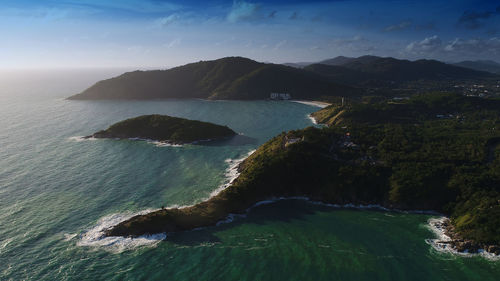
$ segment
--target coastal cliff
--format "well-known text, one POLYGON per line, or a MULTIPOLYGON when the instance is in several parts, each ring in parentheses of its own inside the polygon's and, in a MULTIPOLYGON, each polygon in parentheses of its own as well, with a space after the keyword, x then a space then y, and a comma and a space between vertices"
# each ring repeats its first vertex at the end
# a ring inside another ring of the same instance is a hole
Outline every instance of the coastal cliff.
POLYGON ((144 139, 148 139, 175 144, 179 144, 190 143, 199 141, 214 140, 228 137, 236 135, 236 132, 227 127, 206 122, 155 114, 153 115, 145 115, 121 121, 110 126, 108 129, 99 131, 85 138, 110 138, 127 139, 131 138, 144 139))
POLYGON ((430 94, 417 96, 407 101, 388 101, 331 106, 323 109, 316 116, 331 121, 329 126, 319 129, 313 127, 281 134, 262 145, 239 166, 240 176, 228 187, 207 201, 185 208, 164 209, 144 215, 134 217, 107 230, 106 236, 136 236, 161 232, 183 231, 215 224, 233 213, 242 213, 260 201, 280 197, 306 197, 312 200, 327 203, 364 205, 377 204, 388 208, 404 210, 433 210, 449 216, 454 233, 465 240, 494 249, 500 242, 500 149, 495 141, 500 135, 500 101, 466 97, 449 94, 430 94))

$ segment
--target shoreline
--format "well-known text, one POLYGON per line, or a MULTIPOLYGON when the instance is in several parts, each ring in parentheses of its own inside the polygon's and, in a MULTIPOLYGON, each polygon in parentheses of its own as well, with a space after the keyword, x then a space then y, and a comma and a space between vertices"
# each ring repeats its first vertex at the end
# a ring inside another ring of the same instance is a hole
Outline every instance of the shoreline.
MULTIPOLYGON (((141 211, 110 214, 100 218, 95 225, 89 228, 79 235, 78 246, 91 247, 104 247, 112 252, 118 253, 141 246, 153 246, 167 237, 166 232, 143 235, 136 237, 112 236, 105 235, 105 230, 112 228, 120 223, 138 215, 144 215, 163 210, 160 208, 155 209, 149 208, 141 211)), ((238 170, 240 164, 257 150, 254 149, 245 154, 244 156, 236 159, 229 158, 224 161, 230 165, 225 171, 225 180, 219 187, 210 193, 208 197, 203 199, 204 202, 215 196, 220 192, 229 187, 232 183, 240 174, 238 170)), ((174 205, 168 206, 164 209, 171 209, 176 208, 181 209, 190 207, 196 205, 196 203, 189 205, 174 205)))
POLYGON ((322 108, 324 108, 331 105, 331 103, 324 102, 320 101, 315 101, 297 100, 290 100, 290 102, 294 102, 303 104, 317 107, 322 108))
POLYGON ((319 124, 316 119, 311 115, 313 114, 309 114, 308 113, 307 118, 311 120, 311 122, 315 125, 319 125, 319 124))
MULTIPOLYGON (((215 224, 191 229, 186 231, 196 231, 233 222, 235 218, 245 218, 250 211, 255 208, 260 206, 274 203, 285 200, 300 200, 313 205, 318 205, 341 210, 346 209, 376 211, 415 214, 423 214, 441 217, 437 218, 430 218, 426 225, 430 232, 435 234, 438 238, 433 238, 425 239, 425 242, 438 252, 443 253, 447 253, 464 257, 481 257, 491 261, 500 261, 500 255, 482 248, 478 248, 474 251, 470 251, 469 247, 462 250, 457 249, 454 243, 464 241, 451 236, 449 225, 449 218, 440 213, 435 211, 415 210, 405 210, 388 208, 378 204, 358 205, 350 203, 346 204, 341 204, 327 203, 319 201, 303 196, 295 196, 293 197, 275 197, 257 202, 242 213, 230 213, 225 218, 218 221, 215 224)), ((128 213, 122 214, 112 214, 99 219, 98 223, 80 236, 80 240, 76 245, 83 246, 100 246, 107 247, 113 252, 120 252, 142 246, 154 246, 159 242, 165 240, 170 232, 165 232, 141 235, 136 237, 110 236, 105 235, 105 231, 134 216, 152 213, 162 209, 148 209, 132 214, 128 213)), ((172 208, 185 208, 190 206, 170 206, 165 209, 172 208)), ((222 185, 226 187, 230 185, 228 182, 222 185)), ((496 250, 500 247, 492 245, 496 250)), ((228 180, 231 182, 237 177, 228 180)), ((234 167, 232 164, 228 170, 234 167)), ((215 189, 211 194, 215 193, 215 189)))
POLYGON ((464 240, 455 233, 448 217, 444 216, 438 218, 433 218, 428 220, 427 227, 438 237, 433 239, 426 239, 425 241, 435 250, 442 253, 447 253, 464 257, 471 257, 480 256, 489 260, 496 261, 500 261, 500 247, 495 245, 481 245, 471 240, 464 240))

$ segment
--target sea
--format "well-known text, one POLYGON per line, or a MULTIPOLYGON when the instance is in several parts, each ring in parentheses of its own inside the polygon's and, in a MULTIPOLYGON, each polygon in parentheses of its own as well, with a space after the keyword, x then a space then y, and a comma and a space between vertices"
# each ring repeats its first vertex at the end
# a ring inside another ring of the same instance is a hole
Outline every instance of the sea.
POLYGON ((287 101, 217 101, 195 100, 109 101, 77 101, 65 99, 98 81, 119 74, 123 70, 109 69, 0 71, 0 280, 370 280, 500 280, 500 260, 481 255, 458 255, 437 249, 431 241, 439 236, 429 225, 429 221, 440 217, 433 214, 397 212, 379 209, 346 208, 319 204, 298 198, 269 202, 253 207, 244 215, 234 216, 216 226, 173 234, 160 234, 135 238, 102 238, 102 230, 134 215, 165 207, 192 205, 205 200, 235 177, 234 165, 257 147, 281 132, 315 126, 308 115, 319 109, 313 105, 287 101), (174 146, 139 140, 95 140, 82 138, 121 120, 144 114, 164 114, 227 125, 241 135, 233 141, 210 144, 174 146))

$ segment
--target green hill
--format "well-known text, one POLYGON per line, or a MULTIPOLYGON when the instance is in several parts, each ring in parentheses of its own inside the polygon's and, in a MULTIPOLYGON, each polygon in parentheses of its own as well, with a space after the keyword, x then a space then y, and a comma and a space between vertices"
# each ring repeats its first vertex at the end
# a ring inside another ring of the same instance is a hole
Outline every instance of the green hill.
POLYGON ((367 86, 380 85, 387 85, 412 81, 434 81, 472 79, 483 79, 495 77, 492 73, 485 72, 448 64, 434 60, 419 60, 415 61, 403 60, 387 57, 387 58, 372 56, 365 56, 357 58, 353 58, 339 57, 316 64, 309 65, 303 69, 331 78, 335 82, 339 83, 369 85, 367 86))
POLYGON ((474 251, 481 247, 500 254, 500 127, 500 100, 490 100, 447 94, 417 95, 410 100, 397 102, 387 101, 369 104, 353 103, 344 106, 336 105, 323 109, 316 114, 332 125, 320 129, 311 127, 301 130, 282 133, 264 144, 239 166, 240 176, 227 188, 208 200, 190 207, 166 209, 134 217, 108 230, 106 235, 139 235, 150 233, 181 231, 215 224, 231 213, 242 213, 259 201, 280 197, 304 196, 317 201, 338 204, 378 204, 388 208, 411 210, 433 210, 449 215, 455 231, 460 238, 453 242, 463 249, 474 251))
POLYGON ((281 65, 260 63, 252 60, 240 57, 229 57, 211 61, 202 61, 166 70, 142 71, 137 71, 126 73, 114 78, 97 82, 97 83, 79 94, 69 97, 69 99, 148 99, 181 98, 228 99, 262 99, 269 98, 271 92, 286 92, 291 94, 292 98, 312 99, 324 96, 340 96, 359 95, 361 91, 354 88, 337 84, 322 76, 311 72, 281 65))
POLYGON ((155 114, 156 115, 145 115, 121 121, 110 126, 108 129, 97 132, 87 138, 113 138, 126 139, 131 138, 148 139, 176 144, 189 143, 199 141, 219 139, 236 135, 234 131, 227 127, 206 122, 155 114))

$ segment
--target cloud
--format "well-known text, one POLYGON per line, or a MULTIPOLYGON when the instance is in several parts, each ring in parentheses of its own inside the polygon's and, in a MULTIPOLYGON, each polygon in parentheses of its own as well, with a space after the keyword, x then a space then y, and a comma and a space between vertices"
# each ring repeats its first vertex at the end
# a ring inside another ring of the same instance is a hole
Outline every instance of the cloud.
POLYGON ((180 45, 180 44, 182 40, 180 38, 176 38, 174 39, 168 43, 163 45, 168 48, 172 48, 177 46, 180 45))
POLYGON ((415 58, 420 58, 424 57, 429 58, 434 58, 442 60, 452 60, 483 59, 486 57, 496 60, 500 59, 500 38, 496 37, 488 38, 474 38, 470 39, 458 38, 450 41, 444 42, 437 36, 434 36, 423 39, 422 41, 416 41, 408 44, 402 53, 405 56, 415 58))
POLYGON ((486 21, 493 17, 500 16, 500 6, 498 7, 497 7, 495 11, 484 11, 480 12, 472 11, 465 11, 458 20, 458 26, 464 27, 468 29, 477 29, 481 28, 486 25, 486 21))
POLYGON ((168 16, 157 19, 157 23, 161 26, 165 27, 170 25, 174 23, 180 19, 179 15, 174 13, 168 16))
POLYGON ((279 42, 274 46, 273 50, 277 50, 281 48, 282 47, 287 44, 287 40, 284 40, 279 42))
POLYGON ((110 1, 88 0, 78 0, 48 1, 3 1, 0 10, 0 16, 27 17, 54 19, 58 20, 62 18, 74 19, 77 18, 85 18, 89 16, 96 18, 104 18, 109 19, 110 16, 117 17, 121 17, 125 15, 130 16, 131 13, 138 16, 151 15, 155 16, 159 13, 165 13, 172 12, 184 9, 184 6, 165 1, 149 0, 132 0, 110 1))
POLYGON ((416 41, 411 43, 406 46, 406 52, 411 54, 420 55, 428 55, 437 51, 443 46, 442 41, 437 35, 433 35, 435 36, 428 37, 420 41, 416 41))
POLYGON ((492 56, 496 56, 500 55, 500 38, 495 37, 488 39, 469 39, 467 40, 459 38, 455 39, 445 46, 444 50, 447 52, 452 52, 456 54, 477 54, 475 55, 484 54, 488 54, 492 56))
POLYGON ((227 16, 227 20, 230 22, 249 21, 259 18, 259 14, 258 14, 260 7, 260 5, 253 3, 248 2, 239 0, 235 0, 231 9, 231 10, 227 16))
POLYGON ((411 27, 412 23, 411 21, 402 21, 404 22, 400 22, 399 24, 388 26, 383 30, 387 32, 398 31, 403 30, 409 28, 407 27, 411 27))

